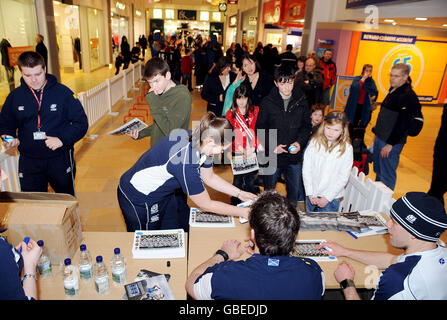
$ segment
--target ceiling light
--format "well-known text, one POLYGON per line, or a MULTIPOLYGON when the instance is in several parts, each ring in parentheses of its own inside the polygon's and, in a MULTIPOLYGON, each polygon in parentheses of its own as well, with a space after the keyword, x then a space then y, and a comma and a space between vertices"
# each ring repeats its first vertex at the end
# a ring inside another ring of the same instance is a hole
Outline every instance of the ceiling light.
POLYGON ((428 18, 416 17, 415 20, 421 21, 425 21, 429 19, 428 18))
POLYGON ((384 19, 384 22, 388 22, 391 23, 396 22, 392 19, 384 19))
POLYGON ((441 26, 446 27, 447 27, 447 24, 444 24, 441 26))
POLYGON ((397 23, 395 22, 393 22, 392 25, 397 25, 397 23))

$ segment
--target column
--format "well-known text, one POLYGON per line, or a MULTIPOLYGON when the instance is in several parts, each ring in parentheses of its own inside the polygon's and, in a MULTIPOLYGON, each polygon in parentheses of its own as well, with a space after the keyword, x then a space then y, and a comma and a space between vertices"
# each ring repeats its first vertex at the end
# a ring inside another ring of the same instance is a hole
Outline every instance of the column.
POLYGON ((53 4, 53 0, 35 0, 37 20, 38 26, 38 32, 44 36, 45 40, 45 44, 48 50, 48 64, 47 69, 48 73, 53 74, 58 80, 60 83, 60 67, 58 55, 58 50, 55 24, 53 4))

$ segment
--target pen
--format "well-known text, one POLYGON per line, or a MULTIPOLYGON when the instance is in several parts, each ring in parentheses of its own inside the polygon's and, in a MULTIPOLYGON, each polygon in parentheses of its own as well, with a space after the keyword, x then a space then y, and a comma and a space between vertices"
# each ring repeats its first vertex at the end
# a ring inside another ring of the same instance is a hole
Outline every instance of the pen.
MULTIPOLYGON (((28 244, 30 239, 29 237, 25 237, 24 240, 25 243, 28 244)), ((20 253, 22 253, 22 246, 20 249, 20 253)))
POLYGON ((345 231, 348 233, 353 237, 356 239, 358 239, 358 237, 351 232, 349 231, 345 231))

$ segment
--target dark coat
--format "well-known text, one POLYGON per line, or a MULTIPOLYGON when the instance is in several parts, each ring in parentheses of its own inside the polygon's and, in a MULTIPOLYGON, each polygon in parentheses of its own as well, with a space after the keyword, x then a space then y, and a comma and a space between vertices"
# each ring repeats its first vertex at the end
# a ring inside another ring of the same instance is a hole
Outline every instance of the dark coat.
POLYGON ((406 83, 393 91, 390 91, 381 104, 380 110, 375 127, 372 129, 373 133, 388 144, 392 145, 399 144, 405 144, 411 128, 412 120, 415 117, 422 118, 421 105, 417 96, 410 84, 406 83))
POLYGON ((219 100, 219 97, 222 93, 223 97, 223 101, 225 98, 226 92, 228 88, 234 81, 236 77, 236 73, 230 72, 230 82, 226 89, 224 89, 217 73, 213 73, 208 75, 207 76, 204 83, 202 92, 201 93, 201 97, 208 102, 207 111, 213 111, 217 116, 221 116, 223 108, 224 102, 219 100))
MULTIPOLYGON (((377 99, 378 91, 375 83, 372 78, 367 78, 364 83, 363 87, 366 91, 365 99, 363 105, 360 124, 365 127, 368 125, 371 119, 371 113, 372 111, 371 106, 371 102, 369 97, 375 96, 377 99)), ((353 123, 355 116, 357 107, 360 88, 361 75, 354 78, 350 88, 349 96, 344 111, 345 112, 349 122, 353 123)))
POLYGON ((310 116, 310 109, 304 94, 299 88, 295 86, 292 92, 292 96, 285 111, 284 106, 284 101, 279 92, 278 88, 275 86, 271 91, 269 95, 262 100, 256 126, 256 130, 260 129, 265 130, 263 134, 257 136, 266 151, 264 155, 269 156, 269 152, 273 152, 273 148, 281 144, 288 146, 297 141, 301 147, 300 151, 296 154, 283 153, 278 155, 277 167, 283 167, 292 164, 296 164, 302 161, 304 150, 310 137, 312 128, 310 116), (269 147, 269 140, 272 133, 271 129, 277 129, 277 140, 276 145, 269 147))
POLYGON ((259 72, 259 76, 258 80, 254 89, 252 87, 249 80, 248 75, 242 83, 247 89, 250 98, 251 104, 256 106, 260 106, 261 102, 264 97, 268 95, 274 86, 273 77, 267 73, 261 70, 259 72))
POLYGON ((314 104, 321 102, 322 90, 324 81, 321 72, 316 68, 312 73, 308 73, 304 70, 300 71, 297 75, 295 81, 295 85, 299 87, 304 93, 307 99, 308 104, 310 108, 314 104), (308 81, 308 83, 305 82, 308 81))

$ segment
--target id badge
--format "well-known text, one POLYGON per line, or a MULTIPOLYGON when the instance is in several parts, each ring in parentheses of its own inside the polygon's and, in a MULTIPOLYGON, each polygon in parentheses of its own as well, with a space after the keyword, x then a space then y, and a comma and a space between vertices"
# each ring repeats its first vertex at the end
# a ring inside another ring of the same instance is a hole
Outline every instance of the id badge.
POLYGON ((34 141, 35 140, 44 140, 46 139, 45 134, 45 132, 39 131, 35 132, 33 132, 34 141))

